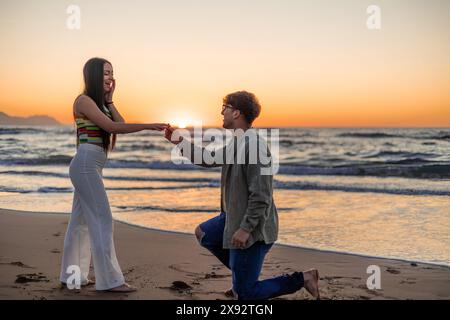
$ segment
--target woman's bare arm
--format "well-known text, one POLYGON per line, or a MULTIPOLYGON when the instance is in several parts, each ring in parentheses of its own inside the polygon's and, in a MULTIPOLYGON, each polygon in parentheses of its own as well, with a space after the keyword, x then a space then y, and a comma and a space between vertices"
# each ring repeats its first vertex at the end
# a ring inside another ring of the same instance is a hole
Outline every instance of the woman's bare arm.
POLYGON ((126 123, 125 122, 125 120, 119 112, 117 108, 116 108, 114 104, 108 104, 107 108, 108 107, 112 115, 113 120, 116 122, 126 123))
POLYGON ((113 121, 104 114, 99 109, 95 103, 90 97, 83 95, 78 98, 75 103, 75 112, 83 115, 98 126, 109 133, 121 134, 126 133, 131 133, 140 131, 145 130, 155 130, 160 131, 164 130, 167 126, 167 124, 160 123, 142 124, 130 124, 122 122, 117 122, 113 121))

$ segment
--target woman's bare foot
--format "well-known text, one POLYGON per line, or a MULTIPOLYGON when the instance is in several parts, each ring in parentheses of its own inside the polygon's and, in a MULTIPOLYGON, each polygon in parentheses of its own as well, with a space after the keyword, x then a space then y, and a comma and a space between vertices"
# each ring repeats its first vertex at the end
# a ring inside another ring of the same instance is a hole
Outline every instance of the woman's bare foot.
POLYGON ((126 293, 138 291, 136 290, 138 289, 126 283, 123 284, 123 285, 113 288, 106 290, 108 292, 115 292, 126 293))
POLYGON ((320 300, 319 283, 319 273, 317 269, 310 269, 310 270, 303 272, 304 280, 304 287, 315 299, 320 300))
MULTIPOLYGON (((82 286, 80 287, 84 287, 89 286, 95 284, 95 280, 86 279, 88 280, 80 285, 82 286)), ((67 286, 67 283, 60 281, 62 282, 60 282, 62 286, 67 286)))

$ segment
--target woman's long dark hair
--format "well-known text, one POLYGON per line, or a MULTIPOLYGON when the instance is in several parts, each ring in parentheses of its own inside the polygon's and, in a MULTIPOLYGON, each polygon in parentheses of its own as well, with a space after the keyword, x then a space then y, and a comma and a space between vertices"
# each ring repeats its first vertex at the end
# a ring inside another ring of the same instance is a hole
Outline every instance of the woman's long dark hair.
MULTIPOLYGON (((103 108, 105 102, 104 81, 104 64, 107 63, 112 64, 105 59, 96 57, 88 60, 85 64, 83 70, 84 81, 85 87, 83 93, 91 98, 96 104, 99 109, 102 113, 106 114, 103 108)), ((116 139, 116 135, 114 133, 111 140, 111 134, 104 130, 100 128, 102 138, 103 148, 107 153, 111 144, 111 151, 114 147, 116 139)))

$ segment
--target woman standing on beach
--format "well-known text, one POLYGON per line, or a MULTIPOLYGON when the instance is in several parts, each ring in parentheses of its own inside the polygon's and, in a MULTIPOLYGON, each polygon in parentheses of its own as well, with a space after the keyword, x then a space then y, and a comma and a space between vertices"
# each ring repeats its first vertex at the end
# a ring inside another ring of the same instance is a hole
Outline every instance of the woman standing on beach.
POLYGON ((92 282, 88 278, 92 250, 96 289, 117 292, 129 292, 137 290, 125 282, 121 269, 117 261, 113 239, 113 221, 107 195, 102 181, 102 170, 106 161, 108 151, 113 149, 117 134, 137 132, 144 130, 164 130, 168 124, 157 123, 149 124, 127 124, 116 108, 112 100, 115 87, 112 64, 103 58, 92 58, 86 62, 83 71, 85 88, 83 93, 74 100, 73 113, 77 128, 77 152, 70 164, 69 174, 74 188, 73 206, 70 220, 65 237, 60 280, 65 285, 69 276, 68 267, 74 265, 79 267, 81 272, 81 285, 86 285, 92 282))

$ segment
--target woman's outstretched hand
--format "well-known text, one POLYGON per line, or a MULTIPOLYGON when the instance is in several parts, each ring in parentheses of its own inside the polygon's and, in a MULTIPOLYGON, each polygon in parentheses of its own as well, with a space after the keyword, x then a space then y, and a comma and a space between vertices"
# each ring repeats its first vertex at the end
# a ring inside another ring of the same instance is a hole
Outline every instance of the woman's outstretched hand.
POLYGON ((152 123, 154 124, 150 124, 147 129, 150 130, 161 131, 167 129, 171 125, 167 123, 152 123))

